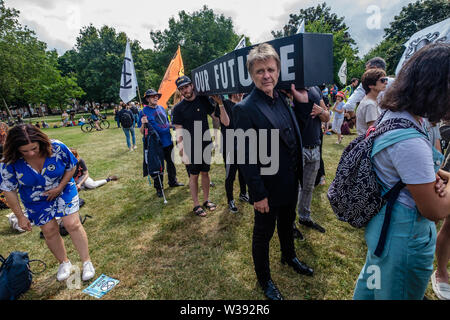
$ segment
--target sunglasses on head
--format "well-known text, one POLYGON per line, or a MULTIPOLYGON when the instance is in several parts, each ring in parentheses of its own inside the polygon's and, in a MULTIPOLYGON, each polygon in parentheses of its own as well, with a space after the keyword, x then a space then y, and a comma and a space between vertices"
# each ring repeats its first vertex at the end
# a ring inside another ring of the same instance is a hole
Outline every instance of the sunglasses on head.
POLYGON ((388 82, 388 78, 386 77, 382 78, 379 79, 382 84, 383 82, 383 84, 388 82))

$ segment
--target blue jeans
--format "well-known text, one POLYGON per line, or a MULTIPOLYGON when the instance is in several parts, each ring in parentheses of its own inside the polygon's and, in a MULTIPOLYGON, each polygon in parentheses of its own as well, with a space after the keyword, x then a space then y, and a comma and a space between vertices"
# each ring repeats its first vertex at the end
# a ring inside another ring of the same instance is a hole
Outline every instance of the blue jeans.
POLYGON ((365 237, 368 249, 365 265, 362 269, 355 288, 353 299, 358 300, 422 300, 433 270, 433 264, 436 240, 436 228, 435 223, 422 216, 416 208, 411 209, 396 201, 393 208, 390 224, 383 253, 380 257, 375 256, 374 252, 378 242, 384 218, 386 206, 375 216, 371 219, 365 230, 365 237))
POLYGON ((131 134, 133 145, 134 146, 136 145, 135 134, 134 126, 130 128, 122 128, 125 134, 128 148, 131 148, 132 146, 130 142, 130 132, 131 134))

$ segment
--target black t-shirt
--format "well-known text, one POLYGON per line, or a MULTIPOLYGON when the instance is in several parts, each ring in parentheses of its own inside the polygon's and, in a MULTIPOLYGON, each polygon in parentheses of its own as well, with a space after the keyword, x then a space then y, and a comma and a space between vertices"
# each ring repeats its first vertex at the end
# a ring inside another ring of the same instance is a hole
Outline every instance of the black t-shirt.
MULTIPOLYGON (((202 141, 203 150, 212 141, 210 135, 205 135, 205 133, 209 128, 207 115, 213 114, 214 110, 214 106, 210 102, 206 96, 198 96, 192 101, 188 101, 185 99, 178 103, 174 108, 172 118, 172 123, 175 125, 180 125, 189 132, 192 140, 191 145, 191 151, 194 147, 194 141, 198 141, 196 143, 202 141), (199 130, 194 131, 195 126, 200 126, 201 123, 201 136, 198 136, 199 130), (206 139, 203 139, 204 135, 206 139)), ((186 142, 185 138, 182 139, 186 142)))
POLYGON ((81 158, 80 158, 77 163, 75 172, 73 177, 76 182, 78 182, 78 179, 85 174, 86 171, 88 171, 85 161, 81 158))
POLYGON ((316 86, 310 88, 308 92, 308 103, 299 103, 294 99, 294 110, 300 129, 302 138, 302 142, 303 146, 311 146, 320 145, 321 141, 321 121, 319 116, 317 116, 313 119, 310 114, 311 114, 314 103, 320 106, 320 101, 323 99, 321 90, 316 86))

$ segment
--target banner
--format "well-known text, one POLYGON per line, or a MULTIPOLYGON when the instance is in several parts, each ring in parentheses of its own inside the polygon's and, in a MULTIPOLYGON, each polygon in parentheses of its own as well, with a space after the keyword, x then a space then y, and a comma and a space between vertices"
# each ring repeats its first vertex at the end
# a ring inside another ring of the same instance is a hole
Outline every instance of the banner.
POLYGON ((347 79, 347 63, 346 59, 345 59, 341 66, 339 70, 338 75, 340 82, 344 85, 346 85, 347 79))
POLYGON ((163 79, 160 85, 158 92, 162 94, 161 98, 159 99, 158 104, 162 106, 167 110, 167 102, 177 89, 175 82, 178 77, 184 75, 184 67, 181 54, 180 45, 178 48, 167 69, 163 79))
MULTIPOLYGON (((303 33, 267 42, 272 45, 279 54, 281 62, 281 70, 277 88, 282 89, 290 89, 291 84, 295 83, 296 87, 300 88, 324 84, 322 83, 331 84, 333 81, 333 38, 332 34, 303 33)), ((199 95, 242 93, 250 92, 253 87, 253 82, 247 70, 246 63, 248 53, 254 46, 248 47, 236 50, 193 70, 191 78, 194 83, 196 91, 199 95)))
POLYGON ((135 69, 130 47, 129 42, 127 41, 125 53, 124 63, 123 63, 119 95, 121 99, 124 103, 129 103, 135 96, 136 98, 137 81, 135 69))
POLYGON ((441 42, 450 43, 450 18, 449 18, 438 23, 428 27, 414 34, 404 45, 406 48, 396 68, 395 74, 398 75, 399 72, 404 63, 416 52, 423 47, 428 44, 436 42, 441 42))

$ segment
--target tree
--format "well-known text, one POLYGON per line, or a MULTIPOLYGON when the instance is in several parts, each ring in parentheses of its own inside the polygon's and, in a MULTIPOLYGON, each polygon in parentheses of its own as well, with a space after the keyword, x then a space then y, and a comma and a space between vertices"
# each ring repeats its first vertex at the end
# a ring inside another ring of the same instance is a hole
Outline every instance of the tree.
POLYGON ((305 31, 316 33, 333 33, 333 53, 334 83, 340 84, 337 73, 344 60, 347 59, 347 80, 354 77, 359 78, 364 71, 364 66, 358 55, 358 50, 355 45, 356 43, 351 37, 348 32, 348 28, 343 21, 345 17, 339 17, 335 14, 331 12, 331 8, 326 6, 326 2, 315 7, 311 7, 304 9, 300 9, 299 14, 289 14, 290 18, 288 24, 284 26, 282 30, 274 31, 271 32, 275 38, 290 36, 296 34, 302 20, 305 20, 305 31))
POLYGON ((181 51, 186 74, 190 74, 192 69, 194 69, 233 50, 237 44, 241 37, 234 32, 231 18, 226 18, 223 14, 219 15, 215 13, 205 5, 200 11, 196 11, 191 14, 186 13, 184 10, 178 13, 178 21, 173 17, 169 19, 169 28, 162 31, 151 31, 150 36, 155 45, 155 56, 152 64, 152 68, 160 77, 159 82, 160 82, 170 61, 175 53, 180 43, 181 45, 181 51))
POLYGON ((387 73, 393 75, 397 65, 405 49, 403 45, 413 34, 423 29, 446 19, 450 16, 450 2, 447 0, 420 0, 416 2, 408 4, 407 6, 403 7, 399 15, 395 16, 389 27, 384 29, 385 33, 383 41, 369 53, 366 57, 370 57, 375 52, 379 53, 386 61, 387 65, 387 73))
POLYGON ((306 26, 316 21, 320 21, 327 24, 328 32, 337 32, 343 30, 343 36, 342 41, 348 44, 355 45, 357 44, 351 37, 348 32, 348 28, 344 22, 345 17, 338 17, 335 13, 331 13, 331 7, 327 7, 326 1, 314 7, 311 7, 299 10, 299 14, 290 14, 288 24, 284 26, 282 30, 276 31, 271 31, 274 38, 287 37, 296 34, 302 20, 305 21, 305 31, 307 31, 306 26))

